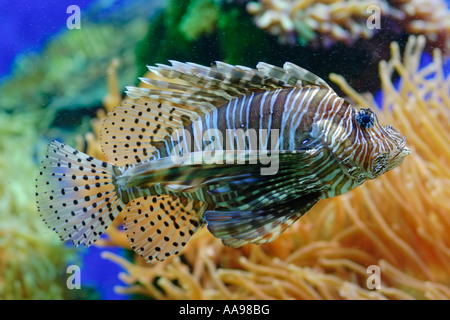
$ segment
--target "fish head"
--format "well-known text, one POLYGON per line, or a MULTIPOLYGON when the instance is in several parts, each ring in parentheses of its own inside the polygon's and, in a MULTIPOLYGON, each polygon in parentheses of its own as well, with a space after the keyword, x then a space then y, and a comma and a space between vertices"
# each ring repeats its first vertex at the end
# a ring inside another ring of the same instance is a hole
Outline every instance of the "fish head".
POLYGON ((376 115, 370 108, 362 108, 354 113, 354 127, 357 131, 355 136, 358 146, 359 154, 355 153, 353 162, 356 163, 365 174, 366 178, 373 179, 388 171, 393 169, 401 164, 405 157, 411 153, 409 148, 406 145, 406 138, 399 133, 396 129, 388 124, 384 127, 380 124, 376 115))

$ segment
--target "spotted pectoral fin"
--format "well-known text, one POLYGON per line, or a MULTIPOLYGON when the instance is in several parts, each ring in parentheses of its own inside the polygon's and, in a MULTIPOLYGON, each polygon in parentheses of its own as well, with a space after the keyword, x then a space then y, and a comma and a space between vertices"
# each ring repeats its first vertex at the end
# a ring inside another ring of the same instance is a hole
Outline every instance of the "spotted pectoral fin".
POLYGON ((124 224, 124 230, 133 250, 146 260, 151 261, 155 259, 161 261, 174 254, 178 254, 190 238, 203 224, 203 214, 206 209, 206 204, 202 202, 166 195, 164 196, 144 197, 131 201, 125 209, 124 224))
POLYGON ((246 244, 261 244, 273 241, 299 218, 313 207, 320 198, 320 193, 314 192, 295 199, 283 202, 253 211, 206 211, 205 217, 209 231, 216 237, 221 239, 224 244, 231 247, 239 247, 246 244))

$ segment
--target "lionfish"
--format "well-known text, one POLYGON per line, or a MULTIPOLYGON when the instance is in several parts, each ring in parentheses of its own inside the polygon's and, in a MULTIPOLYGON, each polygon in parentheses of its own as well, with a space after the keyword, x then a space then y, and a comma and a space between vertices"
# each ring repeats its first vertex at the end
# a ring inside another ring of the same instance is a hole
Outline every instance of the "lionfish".
POLYGON ((160 64, 148 68, 156 76, 140 79, 147 87, 127 87, 128 98, 107 115, 102 126, 100 144, 109 162, 101 161, 56 141, 50 143, 36 180, 38 210, 46 224, 64 240, 70 240, 76 245, 89 246, 97 240, 119 213, 123 212, 124 230, 133 250, 147 260, 163 260, 173 254, 178 254, 196 231, 206 223, 209 231, 227 246, 238 247, 247 244, 263 244, 274 240, 321 199, 338 196, 398 166, 410 152, 398 131, 389 125, 382 127, 373 111, 368 108, 355 109, 345 100, 339 97, 325 81, 307 70, 288 62, 281 68, 260 61, 255 69, 218 62, 212 67, 171 61, 171 66, 160 64))

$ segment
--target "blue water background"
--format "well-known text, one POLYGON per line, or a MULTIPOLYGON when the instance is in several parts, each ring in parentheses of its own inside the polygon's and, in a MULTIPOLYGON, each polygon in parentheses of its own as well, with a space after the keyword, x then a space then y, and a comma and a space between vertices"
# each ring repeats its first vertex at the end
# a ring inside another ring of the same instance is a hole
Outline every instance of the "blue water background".
POLYGON ((15 58, 18 54, 25 54, 31 52, 39 52, 50 38, 64 28, 66 28, 66 22, 70 15, 66 12, 69 5, 76 4, 83 10, 88 5, 94 1, 92 0, 60 1, 40 1, 18 0, 0 0, 0 29, 2 42, 0 40, 0 80, 11 72, 13 63, 15 58))
POLYGON ((82 265, 80 266, 81 280, 81 290, 89 290, 92 288, 96 289, 96 293, 99 294, 99 299, 106 300, 124 300, 128 299, 128 296, 123 294, 117 294, 114 290, 114 286, 124 286, 124 283, 118 278, 118 274, 125 271, 119 265, 101 257, 101 253, 105 251, 111 252, 124 257, 125 249, 114 247, 104 247, 106 248, 92 246, 83 251, 82 255, 82 265))
POLYGON ((66 23, 72 12, 67 13, 67 8, 72 5, 76 5, 80 8, 81 16, 81 27, 86 20, 93 22, 100 21, 119 24, 123 21, 128 21, 136 17, 150 17, 156 8, 162 7, 165 0, 50 0, 46 1, 12 0, 0 0, 0 81, 4 80, 7 75, 13 70, 14 60, 18 55, 41 51, 49 40, 58 33, 67 29, 66 23))

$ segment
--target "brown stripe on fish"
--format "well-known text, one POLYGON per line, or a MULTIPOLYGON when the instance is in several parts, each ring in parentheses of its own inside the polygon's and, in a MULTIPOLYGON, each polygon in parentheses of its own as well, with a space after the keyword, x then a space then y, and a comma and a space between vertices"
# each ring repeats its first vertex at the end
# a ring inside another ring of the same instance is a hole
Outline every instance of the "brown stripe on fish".
MULTIPOLYGON (((203 125, 206 130, 211 128, 219 130, 223 136, 223 144, 226 143, 226 138, 227 130, 232 130, 233 135, 237 129, 242 129, 245 131, 251 128, 256 130, 260 128, 260 114, 261 102, 265 105, 265 101, 268 96, 272 96, 276 91, 256 92, 234 99, 218 109, 217 115, 217 119, 215 122, 211 118, 207 123, 203 117, 203 125)), ((235 145, 234 148, 238 148, 240 146, 235 145)), ((232 139, 234 137, 228 137, 232 139)))
POLYGON ((260 129, 260 108, 261 104, 263 104, 267 98, 267 96, 272 92, 266 91, 268 92, 260 93, 256 94, 252 101, 252 103, 248 105, 248 115, 249 113, 248 121, 246 124, 246 128, 260 129))
POLYGON ((313 123, 317 121, 321 118, 330 116, 328 112, 336 100, 340 98, 327 88, 321 87, 316 94, 312 99, 305 107, 307 109, 305 115, 303 116, 296 133, 300 131, 307 132, 311 131, 313 123))
POLYGON ((328 88, 322 87, 313 87, 312 90, 308 90, 304 94, 297 97, 298 104, 297 109, 292 118, 291 123, 290 130, 284 132, 286 138, 289 137, 290 144, 289 145, 289 149, 298 149, 304 138, 303 134, 311 131, 313 122, 317 114, 317 110, 322 104, 327 103, 327 98, 333 93, 328 88))
POLYGON ((324 123, 326 124, 323 129, 323 133, 322 138, 329 144, 331 144, 331 138, 334 132, 339 126, 341 120, 349 109, 347 103, 336 95, 334 95, 332 100, 330 100, 327 104, 322 106, 321 110, 318 110, 318 114, 320 114, 320 118, 317 118, 316 121, 326 120, 324 123))
MULTIPOLYGON (((271 110, 272 111, 270 114, 271 119, 271 123, 270 128, 274 128, 280 130, 282 121, 283 121, 283 117, 286 109, 286 105, 288 102, 293 93, 297 89, 290 88, 288 89, 284 89, 279 93, 275 102, 271 110)), ((282 132, 280 132, 281 136, 282 132)))
POLYGON ((345 148, 347 148, 354 143, 355 137, 354 122, 352 118, 353 117, 354 109, 349 105, 347 101, 341 99, 341 103, 339 107, 336 111, 337 114, 335 118, 336 120, 330 128, 328 136, 325 137, 325 141, 329 144, 329 148, 336 154, 343 154, 345 148))
POLYGON ((299 88, 296 94, 292 95, 292 99, 287 106, 287 109, 282 121, 281 135, 284 139, 281 144, 282 149, 287 150, 293 148, 295 139, 294 132, 298 127, 297 120, 302 117, 304 113, 306 113, 307 109, 305 106, 305 102, 313 98, 317 92, 318 88, 307 87, 305 88, 299 88))

